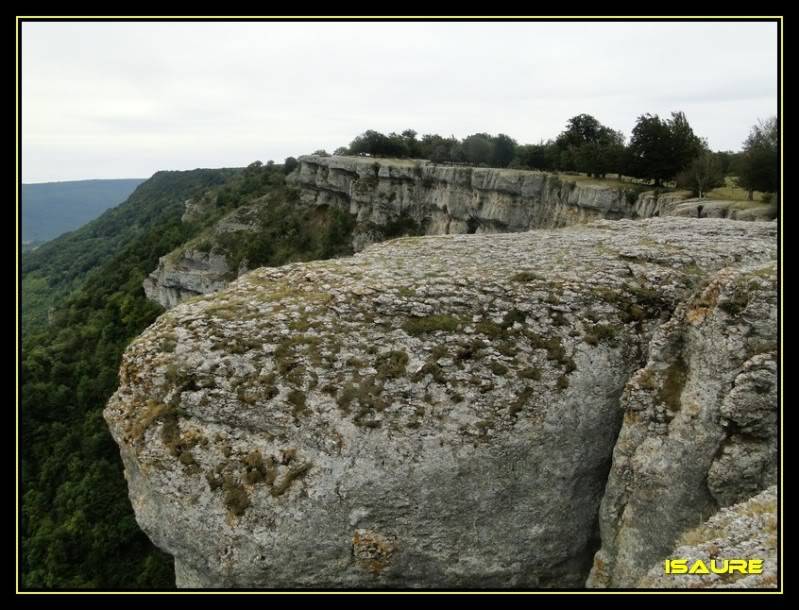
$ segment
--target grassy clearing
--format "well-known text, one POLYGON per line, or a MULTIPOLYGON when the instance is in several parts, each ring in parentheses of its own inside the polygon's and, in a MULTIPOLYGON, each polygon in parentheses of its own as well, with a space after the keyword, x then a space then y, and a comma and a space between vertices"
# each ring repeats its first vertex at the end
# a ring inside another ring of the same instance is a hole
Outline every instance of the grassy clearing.
POLYGON ((622 189, 632 189, 642 187, 646 190, 654 187, 647 184, 634 181, 634 179, 623 177, 621 180, 617 178, 595 178, 581 174, 576 175, 563 173, 560 173, 559 176, 562 181, 566 182, 571 181, 583 185, 608 187, 622 189))
POLYGON ((736 186, 734 178, 729 176, 725 178, 726 185, 712 190, 705 195, 709 199, 722 199, 726 200, 739 201, 744 203, 743 208, 757 206, 763 203, 768 203, 770 195, 756 191, 753 194, 753 200, 749 201, 747 195, 747 191, 736 186))

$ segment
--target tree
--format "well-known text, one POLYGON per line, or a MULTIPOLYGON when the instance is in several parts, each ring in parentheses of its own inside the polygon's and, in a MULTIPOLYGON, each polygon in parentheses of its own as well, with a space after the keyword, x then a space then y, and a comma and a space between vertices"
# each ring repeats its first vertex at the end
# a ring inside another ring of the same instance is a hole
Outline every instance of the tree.
POLYGON ((620 173, 624 150, 624 137, 622 133, 603 125, 593 116, 586 114, 580 114, 570 119, 565 130, 555 139, 560 151, 558 168, 565 170, 576 170, 597 177, 603 177, 608 173, 612 171, 620 173))
POLYGON ((450 155, 450 151, 457 140, 454 138, 445 138, 437 134, 425 134, 418 144, 419 148, 418 156, 438 163, 451 160, 450 155))
POLYGON ((706 150, 698 157, 694 159, 688 167, 678 174, 676 181, 678 186, 684 188, 690 188, 693 194, 699 198, 703 198, 706 192, 724 184, 724 175, 721 160, 718 155, 706 150))
POLYGON ((516 141, 506 134, 498 134, 493 140, 492 153, 490 162, 493 167, 507 167, 513 159, 515 150, 517 145, 516 141))
POLYGON ((417 138, 417 132, 412 129, 406 129, 400 134, 407 152, 408 156, 416 158, 421 157, 421 145, 417 138))
POLYGON ((700 155, 704 147, 703 142, 699 137, 695 135, 684 113, 681 112, 672 113, 672 119, 668 122, 669 126, 669 153, 673 168, 672 173, 670 177, 675 177, 679 172, 690 164, 694 159, 700 155))
POLYGON ((350 144, 349 149, 352 154, 359 155, 365 154, 370 155, 382 155, 389 146, 388 138, 382 133, 372 130, 368 130, 356 137, 350 144))
POLYGON ((574 165, 578 171, 584 172, 595 177, 603 177, 610 172, 621 173, 624 151, 624 137, 622 133, 603 127, 596 141, 585 143, 579 147, 571 149, 574 165))
POLYGON ((732 175, 736 169, 736 165, 741 154, 731 151, 717 151, 715 154, 721 166, 721 171, 725 176, 732 175))
POLYGON ((350 146, 350 152, 353 154, 367 154, 371 156, 392 157, 407 157, 409 153, 404 137, 396 133, 392 133, 387 136, 379 132, 372 130, 368 130, 354 139, 350 146))
POLYGON ((548 168, 548 162, 546 154, 546 145, 542 143, 535 145, 517 145, 512 163, 513 167, 542 170, 548 168))
POLYGON ((291 157, 285 158, 283 170, 285 174, 291 173, 298 166, 298 162, 296 158, 289 156, 291 157))
POLYGON ((591 115, 585 114, 581 114, 569 119, 566 129, 556 138, 556 143, 562 148, 578 148, 584 144, 594 142, 598 140, 603 127, 599 121, 591 115))
POLYGON ((737 184, 748 191, 748 199, 752 199, 755 190, 767 193, 774 193, 779 190, 780 176, 779 125, 776 117, 772 117, 753 126, 744 144, 744 149, 737 167, 738 173, 737 184))
POLYGON ((629 172, 636 177, 655 181, 656 186, 660 186, 664 180, 672 179, 699 155, 702 145, 701 140, 695 135, 683 112, 675 112, 670 120, 663 120, 657 115, 648 114, 640 116, 633 130, 629 146, 629 172))
POLYGON ((487 164, 491 161, 493 154, 493 144, 491 136, 485 133, 478 133, 469 136, 462 141, 462 150, 465 160, 476 165, 487 164))

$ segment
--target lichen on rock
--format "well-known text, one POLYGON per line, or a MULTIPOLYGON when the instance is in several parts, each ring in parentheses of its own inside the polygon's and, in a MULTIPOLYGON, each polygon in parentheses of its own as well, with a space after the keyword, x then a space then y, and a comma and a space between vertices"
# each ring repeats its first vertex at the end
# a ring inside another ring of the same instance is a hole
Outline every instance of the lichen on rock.
MULTIPOLYGON (((650 191, 631 183, 628 188, 581 180, 573 175, 514 169, 441 165, 425 160, 309 155, 300 157, 297 167, 286 179, 290 187, 277 195, 290 198, 291 208, 343 213, 354 226, 346 237, 356 253, 371 244, 403 235, 433 235, 513 232, 569 226, 605 218, 610 219, 672 216, 768 220, 776 217, 775 206, 741 207, 740 202, 687 199, 688 191, 664 192, 650 191)), ((275 198, 265 195, 242 205, 208 228, 202 235, 180 249, 160 259, 158 267, 143 283, 147 296, 167 308, 193 296, 219 291, 232 279, 255 266, 246 260, 226 260, 224 252, 232 243, 262 236, 263 228, 258 221, 259 212, 275 198)), ((206 222, 216 209, 216 194, 207 193, 186 202, 185 222, 206 222)))
POLYGON ((720 589, 776 589, 778 585, 778 495, 776 486, 772 486, 749 499, 722 509, 701 525, 682 534, 668 557, 686 560, 689 567, 700 561, 710 567, 707 574, 666 574, 663 563, 653 566, 635 585, 640 588, 699 589, 709 588, 720 589), (750 574, 737 571, 723 572, 724 562, 736 559, 745 561, 756 560, 762 561, 762 567, 750 574), (714 573, 712 567, 716 567, 722 573, 714 573))
MULTIPOLYGON (((179 587, 565 587, 583 587, 598 543, 597 517, 622 419, 637 411, 627 403, 649 375, 652 385, 643 435, 658 433, 661 419, 697 411, 694 380, 713 373, 683 346, 714 341, 731 316, 718 303, 742 303, 723 282, 715 308, 701 303, 713 277, 730 277, 749 295, 739 314, 758 332, 725 331, 724 339, 753 352, 737 354, 715 383, 757 393, 768 377, 768 336, 776 229, 775 224, 667 218, 642 221, 601 221, 587 226, 496 235, 454 235, 404 238, 373 245, 353 257, 259 269, 243 275, 218 294, 191 299, 164 314, 126 350, 120 373, 120 386, 104 412, 125 464, 131 498, 140 525, 158 546, 175 556, 179 587), (686 316, 691 307, 708 307, 704 321, 694 328, 686 316), (681 353, 684 365, 668 372, 681 353)), ((732 453, 740 429, 759 430, 767 446, 771 439, 768 402, 757 403, 760 415, 738 411, 733 400, 722 410, 733 426, 724 435, 732 453)), ((735 499, 770 481, 767 468, 730 483, 721 464, 714 480, 735 499)))
POLYGON ((758 262, 743 256, 747 263, 723 269, 711 275, 703 288, 676 309, 670 320, 658 329, 650 342, 648 363, 628 382, 621 400, 626 415, 614 452, 613 463, 600 513, 602 541, 588 585, 598 587, 633 587, 648 566, 671 549, 682 530, 697 525, 720 508, 744 500, 777 481, 778 447, 777 353, 776 348, 777 316, 776 261, 758 262))

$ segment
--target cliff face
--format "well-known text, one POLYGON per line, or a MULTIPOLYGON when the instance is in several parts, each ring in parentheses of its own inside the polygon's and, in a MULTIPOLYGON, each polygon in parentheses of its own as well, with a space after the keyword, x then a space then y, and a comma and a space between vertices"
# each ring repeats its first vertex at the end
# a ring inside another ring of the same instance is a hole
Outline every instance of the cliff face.
POLYGON ((685 559, 691 565, 700 560, 709 566, 713 560, 719 561, 725 558, 755 558, 763 560, 763 569, 761 574, 687 574, 683 575, 665 574, 662 563, 652 567, 636 586, 643 588, 737 588, 767 589, 778 587, 778 563, 777 544, 779 516, 779 498, 776 486, 772 486, 752 498, 721 510, 700 526, 683 534, 667 557, 685 559))
POLYGON ((699 497, 705 517, 718 506, 736 502, 773 483, 775 416, 772 406, 773 371, 776 224, 666 218, 497 235, 458 235, 406 238, 375 245, 351 258, 258 269, 241 277, 215 296, 197 297, 167 312, 128 348, 123 360, 120 387, 104 413, 124 460, 131 498, 140 525, 158 546, 175 556, 179 587, 583 587, 598 546, 609 576, 592 574, 591 585, 620 583, 623 561, 636 555, 652 566, 645 530, 665 524, 655 549, 669 551, 682 531, 697 524, 694 514, 670 518, 668 510, 699 497))
POLYGON ((589 586, 633 587, 649 565, 667 553, 687 525, 694 526, 721 507, 732 505, 777 482, 778 453, 777 324, 776 261, 759 264, 742 257, 746 264, 721 270, 698 292, 678 307, 669 321, 657 330, 649 346, 649 362, 628 381, 621 402, 626 415, 614 451, 613 464, 599 515, 603 544, 595 558, 589 586))
MULTIPOLYGON (((333 206, 351 213, 357 222, 352 242, 353 251, 359 251, 368 245, 404 233, 434 235, 449 234, 515 232, 536 228, 552 228, 582 223, 603 218, 644 217, 669 214, 675 203, 683 198, 680 194, 656 195, 644 192, 637 200, 629 193, 616 188, 586 184, 540 172, 500 169, 446 166, 415 160, 305 156, 300 158, 298 168, 286 180, 298 190, 302 204, 309 206, 333 206)), ((198 293, 215 292, 247 268, 230 269, 223 256, 188 247, 161 259, 159 266, 144 283, 147 296, 168 308, 198 293)), ((238 216, 251 212, 258 205, 234 212, 210 238, 213 246, 218 235, 233 230, 256 231, 254 224, 239 220, 238 216)), ((185 221, 198 221, 214 203, 205 198, 186 201, 185 221)), ((696 216, 696 211, 685 209, 681 214, 696 216)))
POLYGON ((230 279, 230 270, 224 255, 219 255, 188 248, 160 258, 158 266, 142 283, 147 298, 157 302, 166 308, 170 308, 190 297, 219 291, 226 286, 230 279))
POLYGON ((400 216, 407 216, 416 222, 421 232, 430 235, 443 234, 508 232, 565 226, 602 218, 619 218, 631 216, 633 208, 619 189, 588 185, 584 186, 541 172, 489 168, 459 167, 437 165, 427 161, 371 159, 367 158, 302 156, 299 160, 299 167, 288 179, 302 190, 302 200, 309 205, 333 205, 349 210, 364 225, 378 230, 400 216))
MULTIPOLYGON (((220 242, 229 236, 258 230, 254 219, 260 206, 256 203, 240 207, 222 218, 206 233, 165 256, 160 257, 157 268, 142 282, 146 297, 168 309, 189 298, 219 291, 238 275, 248 270, 244 262, 237 268, 232 268, 224 252, 217 252, 220 242)), ((185 211, 182 217, 183 222, 195 222, 201 220, 215 204, 204 196, 184 201, 185 211)))
MULTIPOLYGON (((653 190, 644 193, 577 181, 569 177, 532 171, 435 165, 429 161, 351 157, 302 156, 296 170, 286 180, 298 190, 302 204, 309 206, 332 206, 350 213, 358 221, 351 242, 354 251, 403 233, 427 235, 510 232, 568 226, 600 219, 639 218, 666 216, 768 220, 776 218, 775 206, 740 207, 740 202, 686 199, 686 192, 656 194, 653 190)), ((209 256, 191 248, 161 259, 158 267, 144 283, 147 295, 167 308, 198 293, 214 292, 248 268, 230 269, 223 256, 209 256)), ((238 216, 256 213, 256 204, 235 212, 215 230, 216 236, 232 230, 257 231, 256 225, 241 220, 238 216)), ((185 220, 198 220, 212 203, 202 198, 186 202, 185 220)))

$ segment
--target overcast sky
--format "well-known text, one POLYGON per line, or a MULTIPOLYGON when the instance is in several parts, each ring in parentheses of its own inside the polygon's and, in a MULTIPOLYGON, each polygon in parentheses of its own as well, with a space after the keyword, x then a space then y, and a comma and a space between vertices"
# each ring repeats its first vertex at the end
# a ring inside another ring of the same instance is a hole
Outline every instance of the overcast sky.
POLYGON ((152 23, 25 23, 22 28, 22 110, 23 182, 97 178, 148 177, 160 169, 234 166, 309 153, 321 148, 332 151, 368 128, 387 132, 407 129, 463 137, 473 132, 507 133, 523 144, 555 137, 573 114, 588 113, 628 136, 639 114, 684 111, 695 131, 716 150, 738 150, 754 122, 777 113, 777 24, 771 23, 152 23))

